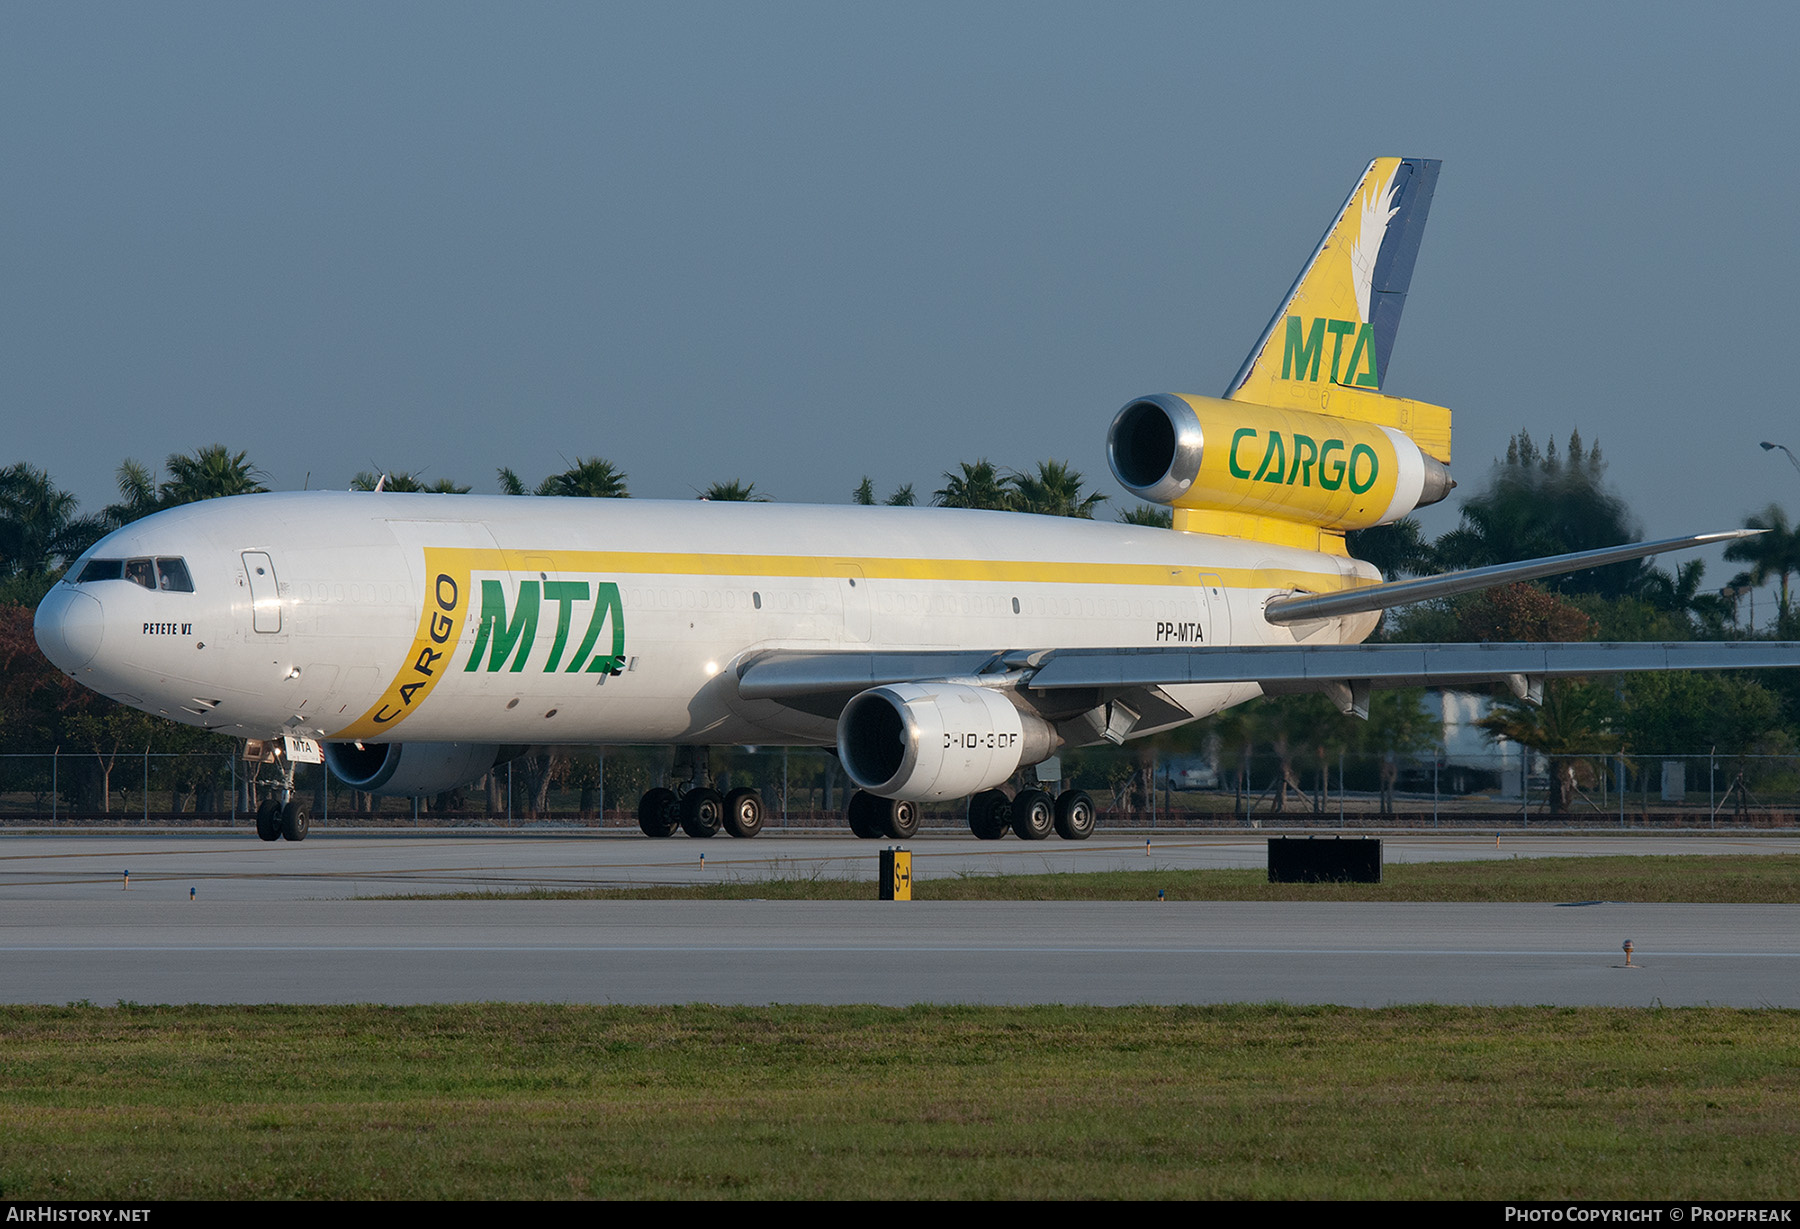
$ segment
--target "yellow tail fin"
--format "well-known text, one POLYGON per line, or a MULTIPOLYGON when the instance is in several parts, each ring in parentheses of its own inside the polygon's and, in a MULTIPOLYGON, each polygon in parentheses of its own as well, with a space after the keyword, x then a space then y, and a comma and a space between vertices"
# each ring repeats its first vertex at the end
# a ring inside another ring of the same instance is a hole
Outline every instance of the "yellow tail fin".
POLYGON ((1447 463, 1450 459, 1450 412, 1442 407, 1380 395, 1440 167, 1438 160, 1386 157, 1371 162, 1226 392, 1226 398, 1284 409, 1302 410, 1393 427, 1408 434, 1428 455, 1447 463))

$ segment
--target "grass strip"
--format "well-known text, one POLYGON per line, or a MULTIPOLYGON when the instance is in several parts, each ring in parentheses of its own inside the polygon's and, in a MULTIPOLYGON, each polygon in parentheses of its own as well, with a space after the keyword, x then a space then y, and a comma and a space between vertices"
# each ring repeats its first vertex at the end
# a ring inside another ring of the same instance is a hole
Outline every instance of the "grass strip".
POLYGON ((487 1004, 463 1007, 0 1007, 0 1197, 8 1199, 1165 1197, 1791 1199, 1800 1193, 1800 1012, 1717 1009, 1166 1007, 632 1007, 487 1004))
MULTIPOLYGON (((1560 902, 1587 900, 1651 903, 1800 903, 1800 855, 1620 856, 1389 864, 1381 884, 1271 884, 1258 869, 1137 870, 1025 875, 960 875, 914 879, 915 901, 1070 900, 1155 900, 1160 890, 1169 901, 1560 902)), ((388 898, 477 899, 833 900, 873 898, 876 884, 870 879, 791 877, 770 879, 727 878, 715 883, 623 887, 490 890, 388 898)))

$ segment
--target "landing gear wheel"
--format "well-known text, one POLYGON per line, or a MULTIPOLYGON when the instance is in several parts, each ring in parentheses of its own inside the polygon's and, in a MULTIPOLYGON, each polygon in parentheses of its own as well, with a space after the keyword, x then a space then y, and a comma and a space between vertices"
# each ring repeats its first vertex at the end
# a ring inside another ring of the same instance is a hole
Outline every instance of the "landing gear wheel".
POLYGON ((279 805, 274 798, 266 798, 258 805, 255 815, 256 832, 260 840, 273 843, 281 838, 281 818, 279 805))
POLYGON ((846 807, 846 818, 854 834, 861 839, 879 839, 885 835, 885 822, 882 812, 887 800, 858 789, 851 797, 846 807))
POLYGON ((723 797, 716 790, 709 788, 690 789, 681 799, 679 824, 691 838, 710 838, 718 832, 723 823, 725 811, 723 797))
POLYGON ((765 820, 765 809, 763 799, 757 790, 750 788, 740 788, 732 791, 725 797, 723 805, 723 825, 730 835, 737 838, 748 838, 756 836, 763 828, 765 820))
POLYGON ((638 812, 639 828, 646 836, 659 839, 670 837, 679 826, 680 804, 674 792, 666 788, 654 788, 642 795, 638 812))
POLYGON ((917 834, 920 824, 920 814, 918 804, 911 800, 893 799, 887 801, 881 813, 885 835, 894 839, 910 839, 917 834))
POLYGON ((1013 800, 1010 819, 1012 828, 1021 839, 1035 841, 1047 839, 1054 829, 1056 817, 1055 803, 1047 792, 1036 789, 1027 789, 1019 792, 1013 800))
POLYGON ((1003 790, 993 789, 977 793, 969 801, 968 822, 972 834, 979 840, 998 840, 1004 837, 1009 825, 1011 801, 1003 790))
POLYGON ((1064 840, 1085 840, 1094 832, 1097 818, 1092 798, 1084 791, 1072 789, 1064 792, 1057 798, 1055 809, 1055 829, 1064 840))
POLYGON ((293 798, 280 809, 280 835, 290 842, 297 842, 305 840, 309 832, 310 820, 309 807, 298 798, 293 798))

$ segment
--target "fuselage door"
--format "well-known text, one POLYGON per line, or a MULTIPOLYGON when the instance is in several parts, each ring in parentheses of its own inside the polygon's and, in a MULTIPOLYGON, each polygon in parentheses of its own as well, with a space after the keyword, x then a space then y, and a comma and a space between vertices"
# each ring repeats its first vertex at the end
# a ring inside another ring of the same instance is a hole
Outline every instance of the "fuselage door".
POLYGON ((837 577, 841 600, 846 638, 852 642, 867 643, 871 635, 871 606, 867 582, 860 565, 833 563, 831 567, 831 574, 837 577))
POLYGON ((254 630, 259 633, 279 633, 282 627, 281 608, 277 579, 271 558, 266 552, 245 551, 242 556, 251 596, 254 630))
POLYGON ((1201 599, 1210 642, 1216 645, 1232 645, 1232 621, 1226 593, 1221 577, 1216 574, 1200 573, 1201 599))

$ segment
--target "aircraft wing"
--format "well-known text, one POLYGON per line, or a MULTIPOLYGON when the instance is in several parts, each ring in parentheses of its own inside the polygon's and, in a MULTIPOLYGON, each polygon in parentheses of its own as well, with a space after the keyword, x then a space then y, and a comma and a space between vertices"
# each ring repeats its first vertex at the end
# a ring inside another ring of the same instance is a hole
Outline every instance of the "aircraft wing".
POLYGON ((1119 692, 1183 684, 1257 683, 1269 693, 1321 690, 1334 696, 1346 712, 1366 713, 1367 692, 1372 688, 1506 686, 1521 698, 1539 699, 1544 678, 1654 671, 1800 667, 1800 642, 1735 642, 1465 644, 1461 643, 1088 648, 959 652, 766 652, 746 660, 738 669, 740 695, 747 699, 768 699, 821 711, 834 711, 839 701, 868 688, 903 682, 978 681, 983 676, 1009 676, 1005 684, 1030 690, 1119 692))
POLYGON ((1458 686, 1536 678, 1648 671, 1800 667, 1800 642, 1701 642, 1633 643, 1578 642, 1574 643, 1408 644, 1088 649, 1057 650, 1047 654, 1026 685, 1034 689, 1147 686, 1192 683, 1256 682, 1268 685, 1366 680, 1385 688, 1458 686))

